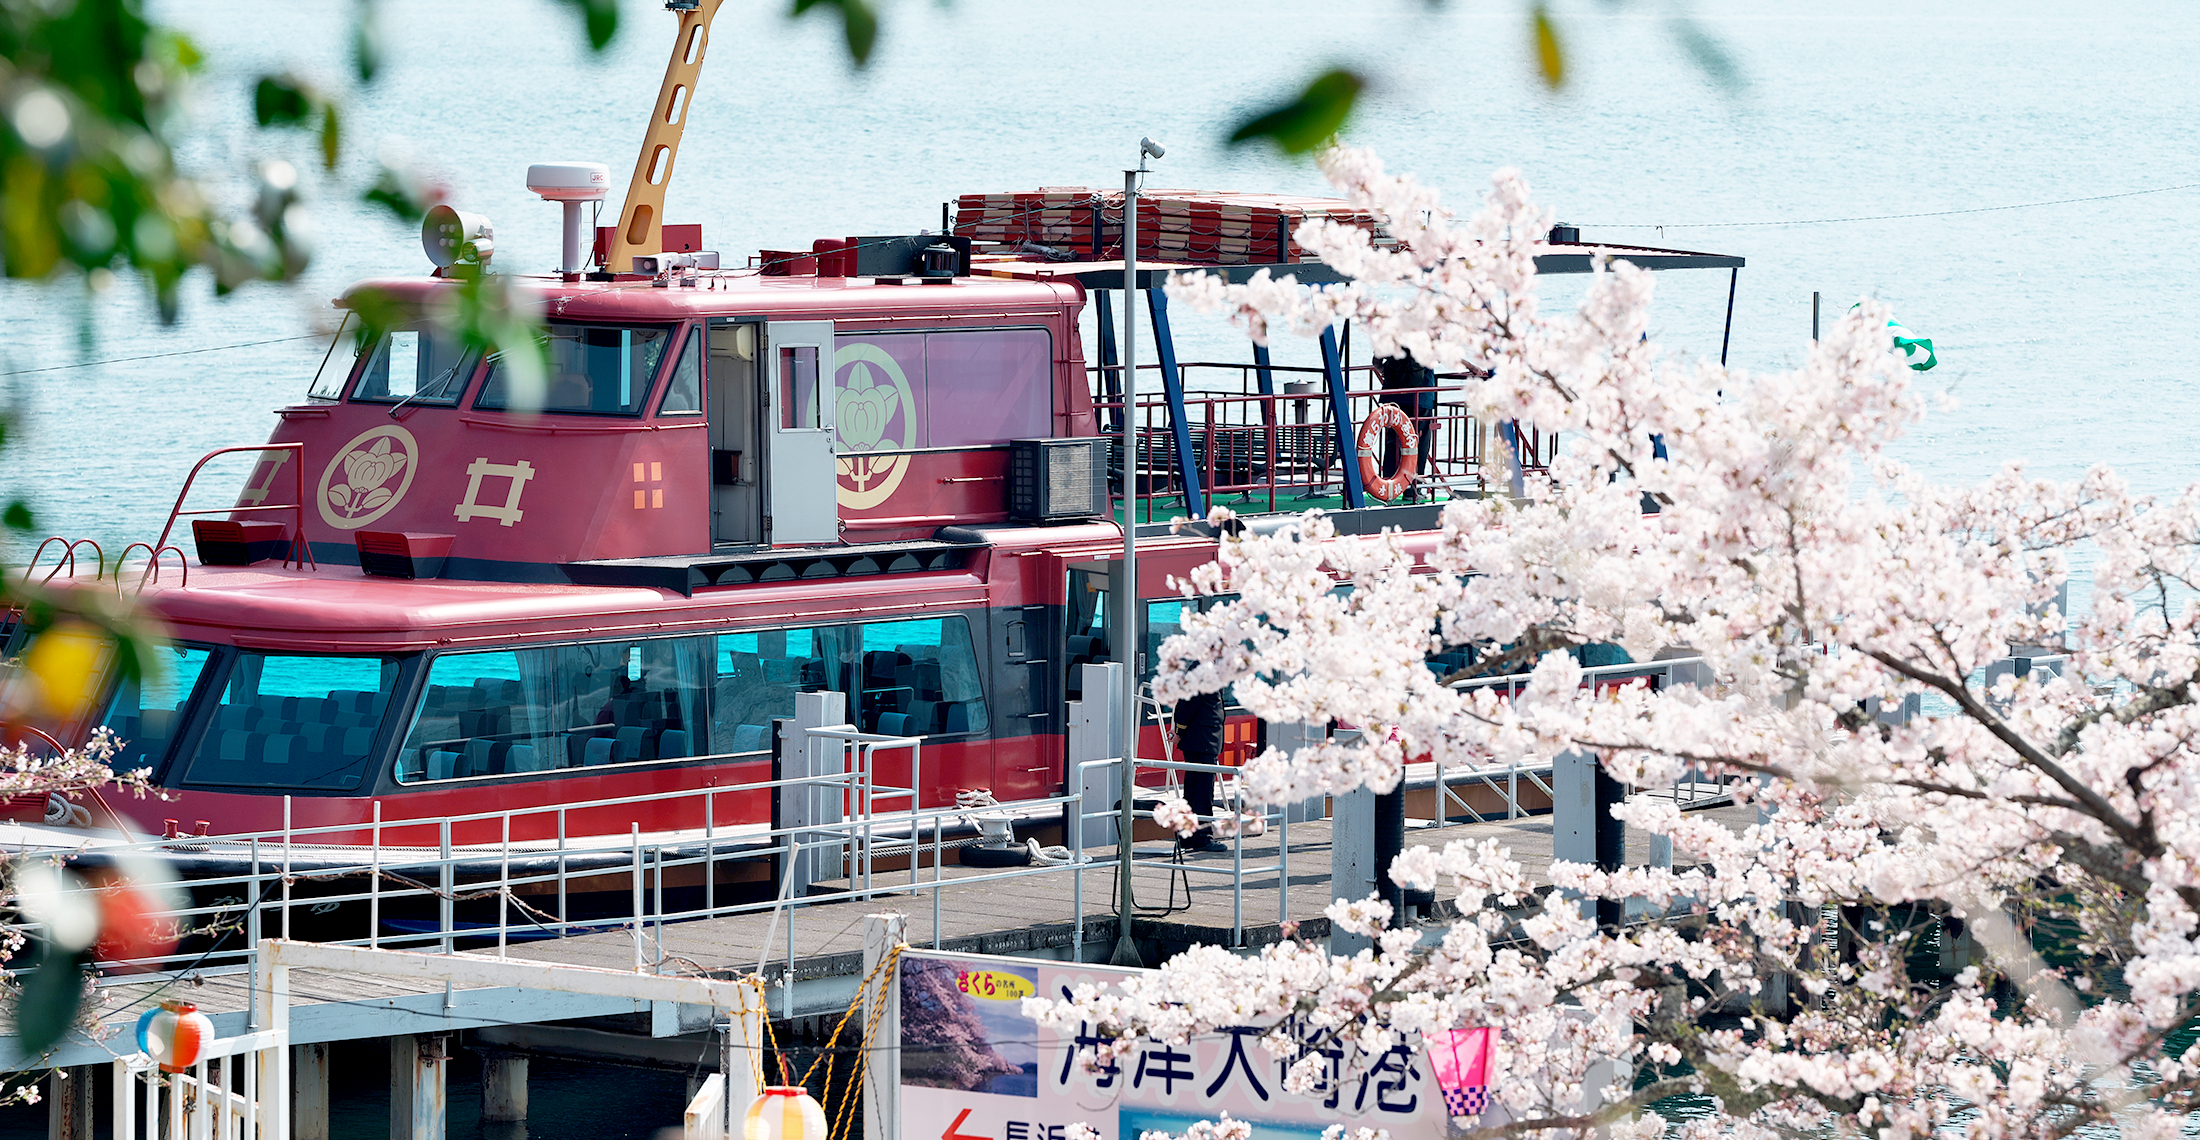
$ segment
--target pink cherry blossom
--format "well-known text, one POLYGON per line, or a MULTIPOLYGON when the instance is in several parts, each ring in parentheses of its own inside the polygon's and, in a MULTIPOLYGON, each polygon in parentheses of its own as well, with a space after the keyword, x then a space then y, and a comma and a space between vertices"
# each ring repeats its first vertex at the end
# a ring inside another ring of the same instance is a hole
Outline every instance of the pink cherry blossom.
POLYGON ((1247 798, 1269 804, 1397 782, 1407 758, 1431 755, 1453 769, 1586 753, 1637 788, 1696 778, 1729 780, 1759 821, 1739 830, 1646 796, 1617 809, 1630 828, 1671 839, 1672 867, 1552 866, 1546 893, 1496 841, 1406 852, 1393 877, 1455 898, 1461 917, 1433 935, 1394 930, 1380 901, 1339 901, 1329 921, 1375 942, 1351 957, 1294 939, 1247 956, 1202 946, 1115 990, 1026 1003, 1043 1022, 1099 1024, 1117 1055, 1139 1036, 1175 1041, 1225 1026, 1293 1023, 1364 1059, 1412 1035, 1470 1025, 1501 1029, 1490 1085, 1517 1135, 1607 1127, 1614 1136, 2060 1136, 2102 1125, 2135 1137, 2175 1135, 2200 1090, 2200 1055, 2165 1053, 2167 1035, 2200 1012, 2200 490, 2147 499, 2105 467, 2056 483, 2011 464, 1973 487, 1931 486, 1888 452, 1927 409, 1889 339, 1887 309, 1866 298, 1782 372, 1755 373, 1669 355, 1651 334, 1652 275, 1621 261, 1601 262, 1573 313, 1540 307, 1534 261, 1551 221, 1515 171, 1499 171, 1479 208, 1464 217, 1363 151, 1331 150, 1322 165, 1343 194, 1386 218, 1401 247, 1375 249, 1361 230, 1311 222, 1295 236, 1353 282, 1314 290, 1265 273, 1237 286, 1197 274, 1170 283, 1176 300, 1244 322, 1256 339, 1356 322, 1378 354, 1403 350, 1439 371, 1487 374, 1455 394, 1482 423, 1517 422, 1560 434, 1550 473, 1511 495, 1452 501, 1436 535, 1341 536, 1318 512, 1279 532, 1233 537, 1183 588, 1237 599, 1195 614, 1160 648, 1159 699, 1221 689, 1270 722, 1362 725, 1357 739, 1256 756, 1242 770, 1247 798), (1700 683, 1589 689, 1566 649, 1591 644, 1701 660, 1700 683), (1433 652, 1475 646, 1484 675, 1529 674, 1518 696, 1444 681, 1424 663, 1433 652), (1648 1108, 1677 1092, 1708 1097, 1710 1118, 1671 1126, 1648 1108), (2089 610, 2066 615, 2057 594, 2081 559, 2092 568, 2089 610), (1986 684, 1985 670, 2015 647, 2055 660, 1986 684), (1627 899, 1631 922, 1601 929, 1577 899, 1627 899), (1923 694, 1941 711, 1900 724, 1869 712, 1923 694))

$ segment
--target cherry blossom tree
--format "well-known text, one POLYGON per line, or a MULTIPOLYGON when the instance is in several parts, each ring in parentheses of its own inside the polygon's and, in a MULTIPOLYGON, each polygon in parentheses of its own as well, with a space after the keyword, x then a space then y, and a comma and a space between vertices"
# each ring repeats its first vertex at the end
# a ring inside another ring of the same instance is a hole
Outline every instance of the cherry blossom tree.
MULTIPOLYGON (((2011 465, 1976 487, 1930 486, 1886 453, 1927 403, 1890 347, 1888 312, 1867 300, 1831 329, 1793 372, 1758 374, 1670 358, 1649 335, 1652 275, 1620 261, 1601 267, 1574 313, 1541 309, 1533 260, 1551 223, 1517 173, 1500 171, 1479 211, 1464 219, 1365 152, 1338 149, 1322 161, 1340 190, 1386 217, 1403 248, 1374 249, 1360 230, 1313 222, 1299 238, 1355 283, 1315 291, 1265 275, 1235 287, 1201 275, 1172 282, 1178 301, 1234 314, 1257 337, 1358 321, 1384 353, 1402 349, 1439 370, 1488 373, 1462 393, 1474 416, 1559 432, 1564 446, 1524 493, 1450 502, 1434 549, 1414 554, 1398 536, 1340 537, 1318 513, 1280 534, 1232 536, 1184 588, 1240 598, 1198 615, 1162 647, 1162 700, 1234 685, 1237 700, 1270 722, 1363 725, 1357 740, 1256 757, 1242 778, 1263 803, 1396 785, 1406 760, 1430 754, 1452 768, 1589 753, 1623 784, 1657 788, 1691 773, 1731 780, 1762 821, 1741 831, 1644 795, 1614 809, 1630 828, 1672 840, 1673 867, 1553 866, 1543 893, 1496 841, 1406 851, 1391 872, 1400 885, 1455 894, 1460 917, 1443 930, 1396 929, 1377 899, 1333 905, 1335 926, 1373 937, 1375 948, 1347 958, 1292 940, 1250 956, 1198 947, 1117 991, 1029 1003, 1041 1019, 1102 1024, 1114 1048, 1287 1017, 1367 1056, 1453 1026, 1498 1026, 1491 1113, 1461 1124, 1472 1135, 1712 1135, 2055 1136, 2104 1125, 2136 1138, 2177 1135, 2200 1086, 2200 1052, 2169 1043, 2200 1011, 2200 637, 2200 487, 2165 500, 2137 496, 2106 468, 2058 484, 2011 465), (1572 648, 1618 645, 1635 659, 1700 654, 1702 684, 1587 688, 1572 648), (1470 647, 1481 674, 1533 673, 1515 699, 1437 675, 1429 657, 1470 647), (2060 651, 2061 668, 1980 680, 2015 645, 2060 651), (2081 551, 2092 560, 2090 612, 2066 616, 2056 599, 2081 551), (1651 1106, 1688 1093, 1706 1117, 1669 1127, 1651 1106), (1878 717, 1912 696, 1933 697, 1932 716, 1878 717), (1626 922, 1599 924, 1592 900, 1623 901, 1626 922)), ((1300 1092, 1319 1079, 1323 1057, 1278 1031, 1267 1040, 1300 1092)))

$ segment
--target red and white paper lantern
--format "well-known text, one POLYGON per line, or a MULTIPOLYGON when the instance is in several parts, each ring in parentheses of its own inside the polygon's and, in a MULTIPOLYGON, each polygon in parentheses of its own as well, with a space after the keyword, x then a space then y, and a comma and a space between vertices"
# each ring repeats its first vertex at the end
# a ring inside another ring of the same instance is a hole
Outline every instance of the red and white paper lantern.
POLYGON ((162 1072, 181 1073, 197 1063, 214 1037, 213 1025, 191 1002, 167 1001, 140 1017, 137 1027, 137 1042, 140 1050, 156 1063, 162 1072))
POLYGON ((748 1108, 743 1123, 743 1140, 827 1140, 827 1125, 821 1106, 804 1088, 797 1086, 767 1086, 748 1108))

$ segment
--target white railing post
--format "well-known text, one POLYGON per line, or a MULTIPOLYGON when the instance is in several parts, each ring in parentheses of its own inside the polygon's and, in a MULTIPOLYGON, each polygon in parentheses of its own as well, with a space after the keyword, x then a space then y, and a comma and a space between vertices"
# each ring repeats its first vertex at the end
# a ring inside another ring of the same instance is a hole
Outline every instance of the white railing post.
POLYGON ((507 811, 501 818, 502 830, 500 846, 501 860, 498 887, 498 940, 497 951, 499 959, 506 956, 509 920, 509 902, 511 895, 511 815, 507 811))
POLYGON ((291 918, 293 825, 292 796, 285 795, 283 801, 283 826, 282 841, 283 845, 281 929, 284 939, 291 938, 291 918))
POLYGON ((377 799, 373 804, 372 826, 370 848, 370 917, 368 944, 370 948, 379 948, 379 924, 381 884, 381 861, 382 803, 377 799))
POLYGON ((642 846, 637 822, 630 822, 631 866, 631 891, 632 911, 631 930, 634 972, 644 972, 644 952, 642 927, 643 909, 643 893, 642 846))
MULTIPOLYGON (((246 925, 248 963, 256 978, 258 967, 258 950, 261 939, 260 909, 264 896, 261 886, 261 863, 258 837, 254 837, 250 842, 250 884, 246 893, 247 909, 246 925)), ((247 1026, 254 1029, 262 1027, 258 1002, 259 989, 255 986, 248 997, 247 1026)))
POLYGON ((446 818, 441 821, 439 833, 440 868, 439 928, 442 936, 440 942, 442 953, 453 953, 455 946, 454 930, 455 918, 455 866, 453 858, 452 821, 446 818))

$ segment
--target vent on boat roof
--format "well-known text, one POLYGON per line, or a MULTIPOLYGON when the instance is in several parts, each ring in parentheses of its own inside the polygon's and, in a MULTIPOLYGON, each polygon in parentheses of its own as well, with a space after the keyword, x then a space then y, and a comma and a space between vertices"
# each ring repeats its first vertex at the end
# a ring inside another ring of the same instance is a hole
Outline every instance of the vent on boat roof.
POLYGON ((355 544, 361 569, 365 575, 411 580, 441 577, 455 535, 431 533, 365 531, 356 532, 355 544))
POLYGON ((213 520, 200 519, 192 523, 195 544, 202 566, 246 566, 265 560, 284 557, 288 547, 288 526, 280 522, 213 520))
POLYGON ((972 553, 986 548, 983 542, 914 541, 813 548, 732 552, 564 563, 561 569, 575 585, 649 587, 691 595, 699 588, 953 570, 963 567, 972 553))

